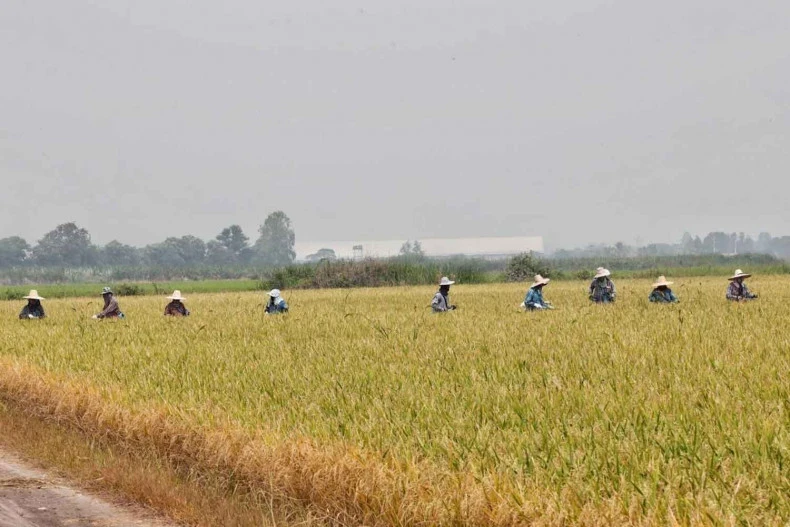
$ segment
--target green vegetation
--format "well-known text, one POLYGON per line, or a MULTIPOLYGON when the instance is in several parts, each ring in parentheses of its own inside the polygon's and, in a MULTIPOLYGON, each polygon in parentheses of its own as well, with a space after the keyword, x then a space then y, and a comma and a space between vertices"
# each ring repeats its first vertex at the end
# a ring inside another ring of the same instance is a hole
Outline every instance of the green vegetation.
MULTIPOLYGON (((246 466, 265 467, 271 478, 260 491, 276 493, 280 503, 302 499, 346 523, 457 524, 474 517, 474 524, 528 524, 537 519, 549 524, 724 524, 781 525, 790 521, 790 372, 783 329, 789 313, 790 279, 759 276, 749 282, 761 300, 743 305, 724 301, 725 279, 675 280, 680 305, 657 306, 647 303, 650 281, 618 280, 619 301, 611 306, 590 305, 583 282, 551 283, 545 294, 559 309, 543 313, 524 313, 517 307, 524 295, 524 285, 454 286, 451 295, 460 310, 446 315, 429 314, 430 287, 289 292, 290 316, 264 317, 259 295, 193 295, 188 304, 194 315, 186 320, 168 320, 161 317, 162 298, 130 297, 121 301, 128 320, 116 323, 87 320, 94 307, 66 299, 47 303, 50 319, 35 323, 15 321, 18 303, 0 304, 0 356, 96 392, 89 415, 101 416, 96 435, 126 438, 135 446, 157 431, 150 421, 124 419, 115 430, 102 407, 116 404, 133 412, 170 412, 196 435, 235 430, 260 438, 272 453, 283 445, 312 444, 297 457, 256 463, 255 449, 218 445, 235 485, 248 484, 246 466), (343 474, 343 497, 323 495, 322 474, 343 474), (292 470, 304 475, 307 487, 294 491, 292 470), (348 451, 348 460, 327 461, 327 452, 348 451), (238 309, 240 299, 253 309, 238 309)), ((183 431, 169 443, 182 459, 203 459, 204 449, 189 453, 197 439, 181 440, 183 431)), ((188 473, 217 469, 220 457, 204 465, 195 460, 188 473)))
MULTIPOLYGON (((110 284, 118 296, 157 295, 171 294, 173 290, 178 289, 191 294, 198 293, 214 293, 252 291, 261 288, 260 282, 255 280, 205 280, 201 281, 179 281, 148 283, 128 283, 110 284)), ((100 297, 101 287, 94 283, 77 283, 73 284, 56 284, 33 286, 7 286, 0 288, 0 300, 19 300, 32 288, 37 288, 40 294, 45 298, 50 299, 76 297, 100 297)))

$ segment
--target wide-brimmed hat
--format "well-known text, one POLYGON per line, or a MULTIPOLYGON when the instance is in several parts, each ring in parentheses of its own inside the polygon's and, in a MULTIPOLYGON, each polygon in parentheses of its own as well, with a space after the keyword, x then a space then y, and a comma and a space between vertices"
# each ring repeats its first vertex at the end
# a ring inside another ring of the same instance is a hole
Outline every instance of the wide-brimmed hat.
POLYGON ((442 277, 440 281, 440 286, 447 286, 452 285, 456 282, 449 280, 449 278, 445 276, 446 277, 442 277))
POLYGON ((549 280, 551 279, 542 277, 539 273, 534 276, 534 282, 530 287, 530 288, 534 288, 538 286, 546 285, 551 281, 549 280))
POLYGON ((729 278, 729 280, 734 280, 738 278, 747 278, 752 276, 752 274, 744 273, 741 269, 737 269, 732 277, 729 278))
POLYGON ((186 298, 182 296, 181 291, 179 290, 174 290, 173 294, 170 296, 166 297, 167 299, 174 300, 180 300, 178 301, 186 300, 186 298))
POLYGON ((45 300, 46 299, 40 296, 39 295, 37 290, 33 289, 32 291, 31 289, 28 295, 23 297, 23 299, 41 300, 45 300))
POLYGON ((269 296, 273 298, 279 298, 281 295, 281 291, 278 289, 273 289, 269 292, 269 296))
POLYGON ((668 286, 674 283, 670 281, 667 281, 666 277, 662 275, 658 277, 657 282, 653 283, 653 287, 668 286))
POLYGON ((113 294, 113 293, 110 287, 104 287, 101 294, 103 295, 108 294, 113 294))
POLYGON ((602 267, 598 267, 596 270, 596 274, 595 274, 594 278, 598 278, 607 277, 611 274, 609 270, 602 267))

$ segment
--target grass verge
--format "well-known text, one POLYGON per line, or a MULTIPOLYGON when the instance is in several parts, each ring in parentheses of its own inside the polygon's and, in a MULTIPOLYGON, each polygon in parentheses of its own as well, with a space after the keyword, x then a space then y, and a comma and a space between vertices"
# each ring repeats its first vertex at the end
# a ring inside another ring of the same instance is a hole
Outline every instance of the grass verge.
POLYGON ((404 463, 341 446, 319 448, 307 441, 294 441, 274 446, 241 432, 211 432, 183 426, 176 415, 168 411, 133 413, 126 409, 97 402, 101 399, 87 387, 57 379, 21 363, 0 363, 0 425, 4 443, 22 454, 56 468, 89 488, 112 491, 150 507, 179 522, 191 525, 249 526, 256 525, 535 525, 560 525, 565 519, 539 513, 537 503, 514 507, 506 487, 499 488, 496 481, 482 482, 466 475, 441 475, 418 463, 404 463))

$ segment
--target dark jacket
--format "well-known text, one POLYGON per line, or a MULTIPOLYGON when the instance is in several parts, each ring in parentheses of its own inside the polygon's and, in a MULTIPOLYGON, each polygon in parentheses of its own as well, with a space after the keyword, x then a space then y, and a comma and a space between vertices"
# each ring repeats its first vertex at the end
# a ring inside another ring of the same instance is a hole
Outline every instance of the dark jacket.
POLYGON ((19 315, 19 319, 41 318, 45 318, 45 313, 41 301, 31 306, 30 304, 26 304, 21 311, 19 315))

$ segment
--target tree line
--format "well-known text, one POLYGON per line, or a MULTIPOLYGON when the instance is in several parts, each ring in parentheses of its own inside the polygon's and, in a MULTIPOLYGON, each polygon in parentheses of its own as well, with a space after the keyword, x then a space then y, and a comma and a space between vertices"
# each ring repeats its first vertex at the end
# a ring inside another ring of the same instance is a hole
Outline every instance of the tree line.
POLYGON ((267 267, 277 267, 289 265, 295 260, 295 234, 288 216, 280 210, 270 214, 259 228, 257 240, 252 244, 239 225, 232 225, 224 229, 213 239, 207 242, 193 235, 170 237, 161 242, 139 248, 114 240, 101 247, 94 244, 88 231, 72 222, 59 225, 32 245, 18 235, 0 239, 0 268, 33 266, 42 267, 124 267, 147 266, 168 267, 252 265, 267 267))
POLYGON ((570 250, 562 249, 554 252, 551 258, 562 259, 589 258, 593 257, 606 258, 658 257, 688 255, 725 255, 748 254, 765 254, 785 259, 790 258, 790 236, 773 237, 767 232, 760 233, 756 239, 742 232, 738 233, 728 233, 718 231, 710 232, 703 237, 693 235, 686 232, 678 243, 657 243, 640 246, 634 246, 619 242, 612 245, 594 245, 570 250))

